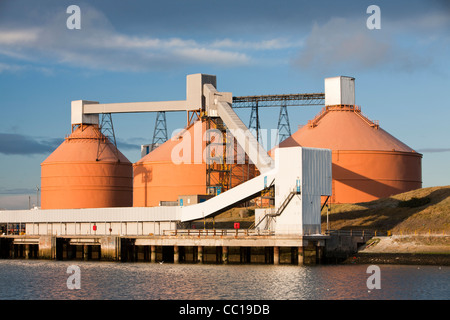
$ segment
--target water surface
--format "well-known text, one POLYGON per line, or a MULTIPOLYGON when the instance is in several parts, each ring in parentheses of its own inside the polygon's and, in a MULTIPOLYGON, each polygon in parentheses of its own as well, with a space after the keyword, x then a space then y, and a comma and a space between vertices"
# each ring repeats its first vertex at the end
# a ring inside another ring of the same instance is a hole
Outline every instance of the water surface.
POLYGON ((211 300, 288 300, 385 299, 410 300, 414 299, 443 300, 450 300, 450 267, 394 265, 379 265, 381 289, 367 289, 367 279, 371 274, 367 273, 367 265, 323 265, 319 266, 265 265, 221 265, 138 263, 29 260, 0 260, 0 299, 29 300, 48 300, 52 299, 75 300, 159 300, 211 300), (68 273, 67 268, 73 264, 80 267, 80 290, 69 290, 67 286, 68 273))

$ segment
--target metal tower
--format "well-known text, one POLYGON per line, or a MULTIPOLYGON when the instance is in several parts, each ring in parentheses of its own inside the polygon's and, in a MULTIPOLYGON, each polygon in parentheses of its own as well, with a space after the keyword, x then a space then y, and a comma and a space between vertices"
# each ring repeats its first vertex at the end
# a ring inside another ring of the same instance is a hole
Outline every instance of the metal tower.
POLYGON ((251 130, 253 129, 254 131, 255 136, 258 142, 260 139, 259 140, 260 136, 259 134, 260 126, 259 116, 258 105, 258 101, 256 101, 251 107, 251 112, 249 124, 248 128, 251 130))
POLYGON ((162 144, 168 140, 166 118, 165 111, 158 111, 157 114, 156 118, 154 131, 150 152, 152 151, 162 144))
POLYGON ((106 147, 108 141, 114 145, 114 151, 117 159, 120 163, 119 155, 118 157, 118 151, 114 130, 111 113, 103 113, 102 116, 101 123, 99 127, 99 131, 103 134, 104 138, 99 139, 98 142, 97 156, 96 161, 99 161, 101 155, 106 147))
POLYGON ((283 141, 288 138, 291 134, 289 119, 287 108, 285 104, 281 106, 280 111, 278 123, 277 127, 278 131, 277 135, 277 143, 279 143, 283 141))

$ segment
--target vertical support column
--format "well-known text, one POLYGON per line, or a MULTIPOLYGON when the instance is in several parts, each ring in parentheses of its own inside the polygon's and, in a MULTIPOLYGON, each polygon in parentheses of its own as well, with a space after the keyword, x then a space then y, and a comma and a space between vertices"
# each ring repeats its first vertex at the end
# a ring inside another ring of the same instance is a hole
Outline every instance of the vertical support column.
POLYGON ((89 246, 87 245, 83 245, 83 260, 88 261, 89 259, 89 246))
POLYGON ((224 264, 228 264, 228 248, 227 246, 223 246, 222 249, 222 261, 224 264))
POLYGON ((25 259, 29 259, 30 251, 30 246, 29 244, 25 244, 24 257, 25 259))
POLYGON ((304 247, 300 246, 298 248, 298 265, 303 265, 303 248, 304 247))
POLYGON ((199 263, 203 263, 203 246, 198 246, 198 249, 197 260, 199 263))
POLYGON ((62 260, 66 260, 68 258, 67 249, 68 246, 67 241, 63 241, 62 245, 62 249, 60 250, 62 250, 61 255, 62 260))
POLYGON ((274 247, 274 265, 278 265, 280 260, 280 254, 279 252, 280 248, 278 247, 274 247))
POLYGON ((152 263, 156 262, 156 247, 155 245, 151 245, 151 259, 150 257, 151 262, 154 262, 152 263))
POLYGON ((304 264, 307 265, 312 265, 316 264, 316 244, 313 242, 308 241, 303 247, 304 264))
POLYGON ((135 239, 133 242, 133 261, 136 262, 139 260, 139 252, 140 246, 137 246, 135 242, 135 239))
POLYGON ((39 239, 39 258, 46 259, 55 259, 56 257, 56 237, 49 235, 41 235, 39 239))
POLYGON ((110 261, 114 261, 118 260, 119 246, 120 241, 119 241, 118 237, 114 236, 105 236, 100 239, 100 244, 101 260, 110 261))
POLYGON ((70 243, 69 241, 65 242, 64 249, 65 253, 64 251, 65 258, 70 260, 72 258, 71 255, 71 250, 70 250, 71 248, 70 243))
POLYGON ((323 247, 319 245, 317 247, 317 263, 320 264, 322 263, 323 251, 323 247))
POLYGON ((220 264, 221 262, 222 264, 222 247, 220 246, 216 246, 216 263, 220 264))
POLYGON ((13 239, 10 244, 10 255, 9 253, 10 258, 14 259, 15 258, 16 258, 15 254, 15 250, 14 239, 13 239))
POLYGON ((179 263, 179 249, 178 245, 174 245, 174 262, 175 264, 179 263))

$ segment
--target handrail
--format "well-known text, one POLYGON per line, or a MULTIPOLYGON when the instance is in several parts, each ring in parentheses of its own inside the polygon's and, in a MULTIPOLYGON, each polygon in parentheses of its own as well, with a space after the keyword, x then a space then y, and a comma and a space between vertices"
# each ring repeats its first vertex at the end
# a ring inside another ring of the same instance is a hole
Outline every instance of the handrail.
POLYGON ((269 230, 247 229, 179 229, 175 230, 163 230, 163 235, 168 236, 181 236, 214 237, 232 236, 236 237, 241 236, 269 236, 274 234, 274 232, 269 230))
POLYGON ((320 120, 321 119, 328 113, 328 109, 329 108, 325 107, 321 109, 321 110, 313 119, 308 121, 308 125, 311 127, 315 127, 320 120))
POLYGON ((362 237, 369 236, 367 237, 380 236, 387 236, 391 235, 390 231, 374 230, 354 230, 350 229, 352 230, 326 230, 325 234, 327 235, 348 236, 355 236, 362 237))
POLYGON ((379 121, 377 120, 372 121, 365 115, 361 112, 361 109, 357 110, 355 110, 355 113, 368 124, 371 126, 376 128, 377 130, 379 127, 379 121))
POLYGON ((308 126, 313 127, 317 126, 318 122, 330 111, 352 111, 356 114, 364 121, 369 125, 376 128, 377 130, 379 127, 379 121, 377 120, 371 120, 365 115, 361 112, 361 107, 356 105, 334 105, 330 106, 327 106, 321 109, 321 110, 313 119, 308 121, 308 126))
MULTIPOLYGON (((272 217, 273 216, 277 216, 281 215, 281 214, 290 202, 294 196, 295 195, 300 193, 292 190, 287 197, 285 199, 281 205, 278 209, 276 213, 272 214, 272 217)), ((267 215, 271 215, 271 214, 267 214, 267 215)))

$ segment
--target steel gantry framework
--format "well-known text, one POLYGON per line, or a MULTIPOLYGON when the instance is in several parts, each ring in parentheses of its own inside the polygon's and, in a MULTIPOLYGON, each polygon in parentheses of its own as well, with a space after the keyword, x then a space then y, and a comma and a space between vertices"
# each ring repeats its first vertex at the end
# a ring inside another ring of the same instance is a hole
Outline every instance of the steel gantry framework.
POLYGON ((267 95, 242 96, 238 97, 233 97, 233 109, 246 108, 251 108, 251 114, 248 128, 254 132, 257 139, 259 140, 260 136, 259 132, 260 128, 259 115, 259 107, 280 107, 280 112, 278 122, 278 127, 277 127, 279 135, 277 140, 279 143, 291 135, 289 119, 287 109, 288 106, 303 106, 324 105, 325 95, 324 93, 304 93, 302 94, 289 94, 267 95))
POLYGON ((286 105, 287 106, 299 106, 320 105, 324 105, 325 93, 304 93, 302 94, 290 94, 268 95, 243 96, 237 97, 233 97, 233 108, 250 108, 257 104, 258 104, 258 107, 274 107, 286 105))
MULTIPOLYGON (((311 94, 290 94, 246 96, 232 97, 232 109, 251 108, 251 111, 248 129, 252 131, 257 140, 260 141, 260 132, 259 107, 280 107, 280 110, 277 129, 278 134, 277 139, 277 143, 281 142, 291 135, 290 125, 287 106, 308 106, 323 105, 325 97, 324 93, 315 93, 311 94)), ((239 181, 238 184, 248 180, 250 171, 247 164, 247 179, 241 174, 236 175, 231 166, 221 165, 219 169, 214 161, 208 165, 207 172, 207 187, 221 187, 224 192, 231 188, 231 178, 234 173, 235 181, 239 181), (242 180, 235 178, 242 176, 242 180), (215 176, 217 181, 213 181, 215 176), (219 176, 218 181, 216 176, 219 176)), ((226 129, 221 121, 218 122, 222 125, 215 128, 220 128, 225 133, 226 129)), ((267 192, 261 196, 271 198, 267 192)), ((241 166, 244 171, 246 166, 241 166)), ((215 118, 210 118, 208 122, 215 118)))
MULTIPOLYGON (((251 114, 248 128, 255 133, 255 137, 259 140, 259 131, 260 127, 259 114, 259 107, 280 107, 280 113, 278 123, 279 141, 282 141, 291 135, 289 119, 287 109, 288 106, 307 106, 324 105, 325 95, 324 93, 299 93, 297 94, 283 94, 265 95, 239 96, 233 97, 232 104, 233 109, 247 108, 251 108, 251 114)), ((158 144, 153 144, 151 150, 164 142, 167 138, 167 126, 164 111, 159 111, 153 135, 153 139, 158 138, 158 144), (161 132, 166 132, 165 137, 161 139, 161 132), (159 118, 161 121, 157 122, 159 118)))

